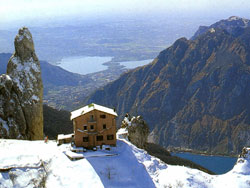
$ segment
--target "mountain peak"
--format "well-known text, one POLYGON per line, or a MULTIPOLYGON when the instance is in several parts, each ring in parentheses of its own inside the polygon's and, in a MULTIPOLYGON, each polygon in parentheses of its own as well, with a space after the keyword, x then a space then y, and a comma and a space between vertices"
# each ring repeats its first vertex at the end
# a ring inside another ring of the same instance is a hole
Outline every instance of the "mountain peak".
POLYGON ((37 59, 37 57, 35 55, 34 43, 33 42, 32 36, 28 28, 24 27, 23 27, 21 28, 20 28, 17 35, 16 34, 14 45, 15 43, 15 56, 19 56, 22 61, 26 61, 30 59, 32 56, 36 61, 37 59))
POLYGON ((232 16, 227 19, 224 19, 217 22, 209 26, 200 26, 198 30, 195 33, 193 37, 191 37, 192 40, 196 39, 196 38, 205 33, 211 29, 214 28, 215 30, 218 29, 224 30, 233 35, 237 35, 239 31, 239 29, 244 29, 242 28, 250 27, 250 20, 236 16, 232 16))
POLYGON ((243 19, 237 16, 232 16, 227 19, 229 21, 238 20, 243 19))

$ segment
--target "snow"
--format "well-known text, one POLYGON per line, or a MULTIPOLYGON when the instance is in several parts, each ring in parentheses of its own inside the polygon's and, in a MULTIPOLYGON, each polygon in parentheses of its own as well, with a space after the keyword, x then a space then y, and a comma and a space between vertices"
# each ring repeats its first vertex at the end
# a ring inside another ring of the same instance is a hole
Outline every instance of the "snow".
POLYGON ((123 134, 127 134, 128 132, 127 128, 121 128, 117 131, 117 135, 123 134))
POLYGON ((70 151, 65 151, 64 154, 69 157, 73 159, 73 158, 76 159, 81 159, 85 157, 81 154, 70 151))
POLYGON ((6 75, 5 76, 7 80, 12 80, 9 75, 5 74, 2 75, 6 75))
POLYGON ((145 169, 145 166, 139 162, 133 153, 129 145, 127 145, 124 141, 118 140, 117 143, 117 147, 111 148, 112 150, 118 154, 114 156, 96 157, 87 158, 87 159, 96 171, 100 177, 105 188, 106 187, 144 187, 155 187, 154 183, 145 169))
POLYGON ((211 32, 209 33, 215 33, 215 29, 213 28, 212 27, 209 31, 211 32))
POLYGON ((117 147, 110 147, 110 151, 98 149, 97 151, 90 151, 79 153, 74 153, 70 151, 70 144, 64 144, 58 147, 55 141, 49 141, 47 144, 42 141, 34 141, 12 140, 0 139, 0 187, 39 187, 38 183, 45 177, 46 187, 110 187, 143 187, 147 188, 154 187, 187 187, 218 188, 222 187, 233 188, 250 188, 250 148, 246 148, 247 153, 239 158, 234 168, 226 174, 220 175, 210 175, 195 169, 179 166, 168 165, 157 158, 149 155, 146 151, 138 148, 125 139, 117 139, 117 147), (65 154, 68 153, 77 156, 85 157, 76 161, 71 161, 65 154), (13 168, 8 171, 3 171, 3 169, 13 168))
POLYGON ((232 16, 231 17, 230 16, 228 20, 230 21, 233 21, 241 19, 240 17, 236 16, 232 16))
POLYGON ((34 86, 32 85, 33 81, 35 84, 36 80, 36 79, 33 72, 39 72, 41 71, 39 65, 37 65, 33 59, 34 58, 30 58, 27 62, 21 62, 20 58, 18 57, 13 56, 12 55, 11 60, 15 66, 15 72, 14 72, 10 75, 13 79, 13 80, 17 85, 21 92, 26 89, 27 89, 27 85, 26 87, 25 83, 20 82, 20 78, 26 79, 30 89, 33 89, 34 86))
POLYGON ((21 29, 23 33, 21 35, 20 32, 17 36, 17 40, 18 42, 24 39, 25 36, 29 41, 33 41, 32 40, 31 34, 27 28, 24 27, 22 28, 21 29))
POLYGON ((92 104, 85 106, 77 110, 71 112, 71 120, 77 117, 87 113, 93 110, 97 110, 103 112, 116 116, 117 116, 117 114, 114 110, 114 109, 109 108, 99 105, 92 103, 92 104))
POLYGON ((124 120, 128 125, 129 126, 131 126, 131 121, 129 121, 128 117, 125 117, 124 120))
POLYGON ((35 102, 39 101, 39 97, 37 95, 33 95, 31 98, 32 101, 37 101, 35 102))
POLYGON ((0 172, 0 187, 32 187, 34 179, 38 179, 45 170, 41 167, 34 168, 30 168, 30 166, 37 166, 41 159, 45 165, 45 168, 48 174, 46 183, 46 187, 91 187, 103 187, 102 183, 99 177, 93 168, 86 159, 82 159, 78 161, 72 161, 63 153, 68 150, 69 145, 63 145, 58 147, 55 141, 49 141, 47 144, 42 141, 30 141, 14 140, 10 140, 0 139, 0 160, 1 168, 5 168, 12 167, 16 166, 18 168, 14 168, 9 172, 0 172), (10 175, 13 174, 14 180, 10 180, 10 175))
POLYGON ((63 134, 59 134, 57 138, 59 140, 63 139, 67 139, 72 138, 72 136, 75 134, 69 134, 65 135, 63 134))

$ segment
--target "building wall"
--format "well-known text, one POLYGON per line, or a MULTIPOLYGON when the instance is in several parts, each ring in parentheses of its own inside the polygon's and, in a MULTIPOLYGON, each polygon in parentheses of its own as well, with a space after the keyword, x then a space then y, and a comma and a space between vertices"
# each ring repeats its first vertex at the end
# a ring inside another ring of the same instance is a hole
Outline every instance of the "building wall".
POLYGON ((97 110, 93 110, 93 111, 78 117, 73 120, 74 128, 75 139, 75 143, 77 147, 85 147, 89 148, 100 145, 116 145, 116 119, 115 121, 116 116, 102 112, 97 110), (83 137, 88 137, 88 142, 83 142, 83 137), (103 140, 97 141, 98 136, 103 136, 103 140), (108 135, 110 139, 109 135, 113 135, 113 139, 112 140, 108 140, 108 135), (106 118, 101 118, 100 116, 105 114, 106 118), (106 125, 106 129, 103 128, 104 123, 106 125), (84 126, 86 126, 88 130, 84 130, 84 126), (91 119, 91 116, 93 116, 93 119, 91 119), (93 129, 91 129, 91 126, 93 126, 93 129))

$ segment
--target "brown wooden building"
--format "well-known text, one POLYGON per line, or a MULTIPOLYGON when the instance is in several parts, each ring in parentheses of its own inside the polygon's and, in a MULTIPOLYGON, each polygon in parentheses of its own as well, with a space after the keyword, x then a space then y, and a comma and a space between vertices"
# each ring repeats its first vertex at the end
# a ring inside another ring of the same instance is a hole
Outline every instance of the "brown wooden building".
POLYGON ((73 120, 74 132, 74 139, 76 147, 79 147, 92 148, 96 146, 107 145, 116 145, 116 120, 117 114, 114 110, 100 105, 95 104, 91 104, 86 106, 75 111, 71 112, 71 120, 73 120))

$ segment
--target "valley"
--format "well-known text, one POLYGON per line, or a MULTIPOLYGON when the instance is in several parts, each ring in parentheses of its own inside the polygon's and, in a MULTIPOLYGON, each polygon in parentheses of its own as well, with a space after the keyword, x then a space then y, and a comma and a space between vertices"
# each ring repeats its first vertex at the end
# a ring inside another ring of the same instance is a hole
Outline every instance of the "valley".
POLYGON ((243 0, 229 0, 225 1, 205 0, 200 1, 194 0, 97 0, 75 1, 63 0, 13 0, 0 2, 0 188, 32 188, 67 187, 148 188, 250 188, 250 21, 249 16, 250 2, 243 0))
MULTIPOLYGON (((105 56, 114 57, 112 61, 116 62, 138 60, 152 59, 156 57, 159 52, 169 46, 178 38, 182 36, 191 37, 193 34, 201 24, 211 23, 215 18, 207 18, 199 19, 192 17, 177 17, 168 14, 160 15, 154 14, 135 19, 134 17, 122 17, 104 18, 96 20, 67 20, 67 23, 62 22, 52 25, 48 25, 41 27, 29 27, 33 35, 34 41, 36 45, 36 49, 39 59, 44 60, 50 63, 54 64, 64 58, 74 56, 105 56)), ((4 28, 0 30, 0 40, 1 44, 0 49, 0 53, 12 53, 14 49, 13 43, 10 41, 15 37, 17 28, 4 30, 4 28)))
MULTIPOLYGON (((44 103, 54 108, 72 110, 92 102, 115 107, 120 115, 118 125, 127 112, 133 114, 138 113, 144 116, 150 127, 151 133, 149 140, 172 150, 178 149, 182 144, 181 150, 199 151, 207 154, 236 155, 247 142, 249 129, 248 102, 249 87, 246 83, 249 77, 248 58, 247 52, 248 46, 248 21, 244 19, 231 17, 216 23, 207 28, 207 32, 198 35, 199 29, 191 41, 181 37, 171 46, 160 53, 151 64, 129 71, 116 61, 117 57, 107 59, 105 65, 108 69, 83 75, 70 72, 41 60, 42 76, 44 84, 44 103), (213 139, 213 134, 221 135, 213 139), (209 31, 212 27, 216 27, 213 32, 209 31), (216 133, 211 134, 211 130, 216 133), (229 76, 231 79, 229 85, 229 76)), ((10 54, 2 53, 0 59, 4 66, 0 67, 3 74, 10 54)), ((69 60, 69 67, 73 67, 69 60)))

